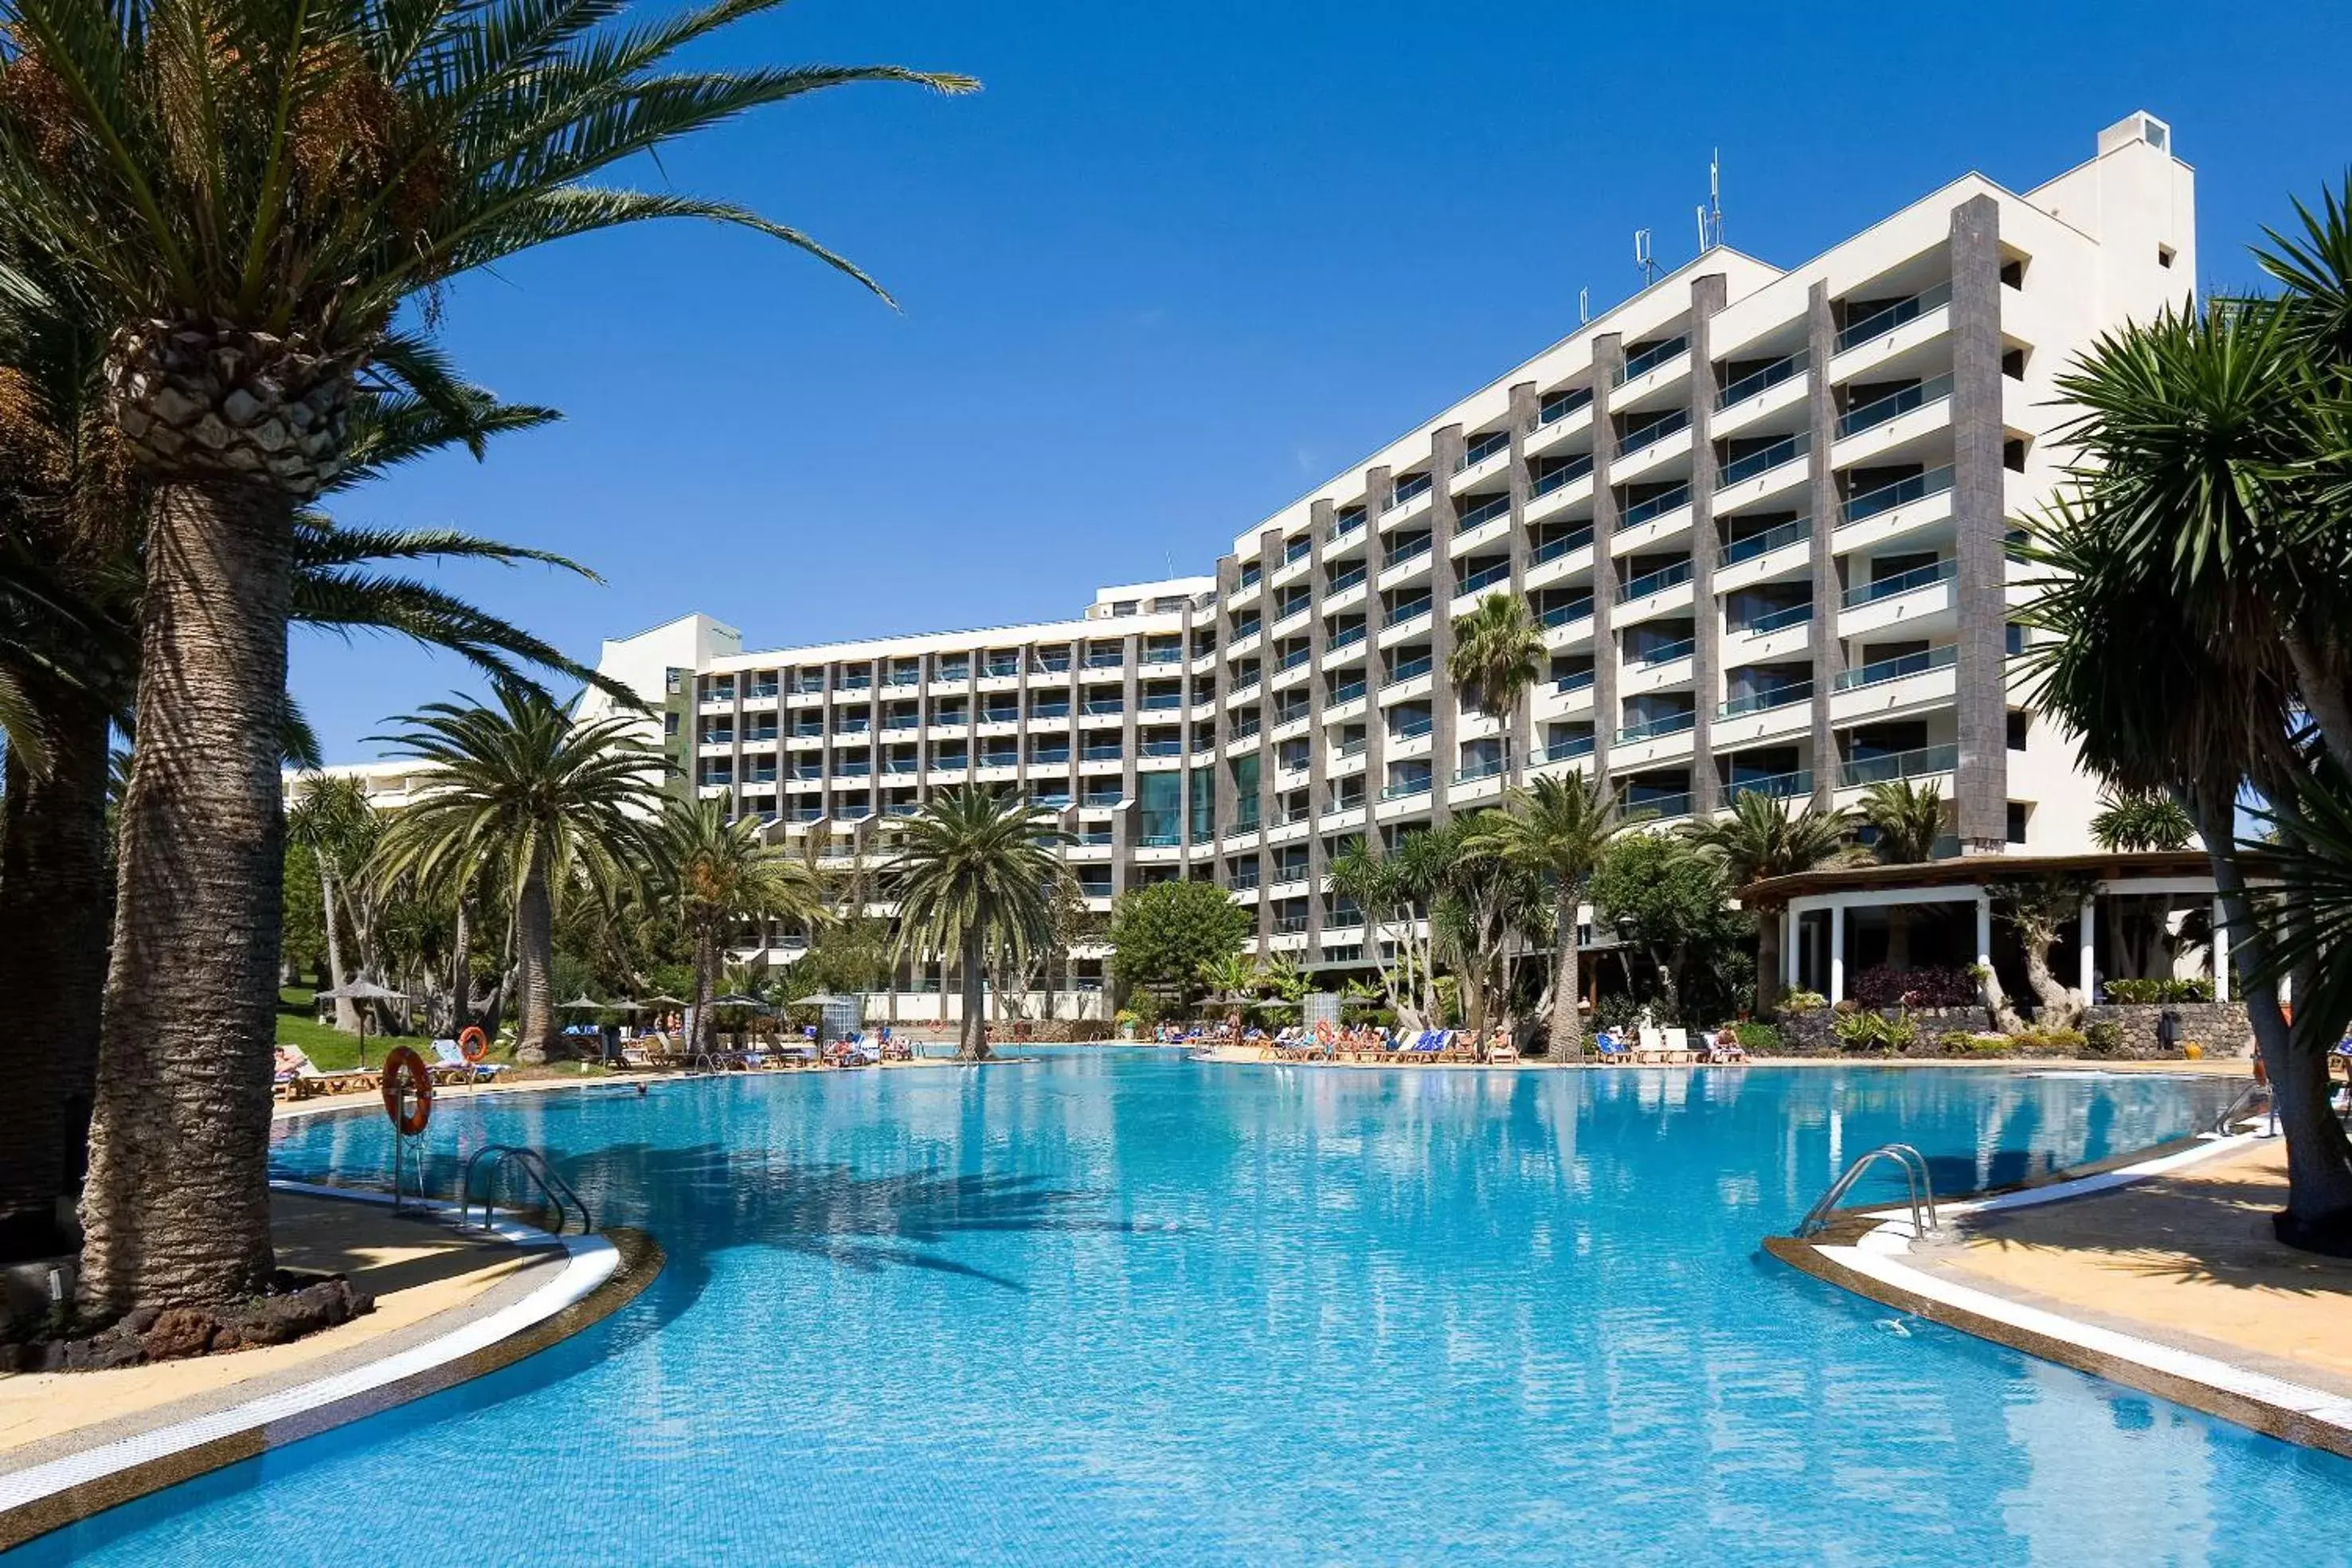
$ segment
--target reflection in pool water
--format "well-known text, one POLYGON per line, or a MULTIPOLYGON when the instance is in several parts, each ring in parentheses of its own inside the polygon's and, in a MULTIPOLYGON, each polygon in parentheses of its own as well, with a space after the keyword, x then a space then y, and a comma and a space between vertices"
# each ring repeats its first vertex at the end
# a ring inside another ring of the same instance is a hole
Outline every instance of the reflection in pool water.
MULTIPOLYGON (((665 1277, 609 1322, 503 1373, 144 1500, 26 1549, 26 1562, 864 1563, 1800 1562, 2256 1562, 2270 1541, 2352 1539, 2352 1468, 2011 1354, 1851 1299, 1761 1258, 1758 1239, 1790 1226, 1846 1158, 1898 1135, 1929 1155, 1940 1192, 1994 1184, 2179 1135, 2213 1113, 2229 1087, 2213 1082, 1885 1069, 1491 1073, 1205 1067, 1150 1051, 1074 1051, 996 1069, 740 1079, 445 1104, 429 1136, 441 1173, 488 1140, 544 1145, 606 1220, 645 1225, 669 1250, 665 1277)), ((388 1159, 382 1119, 359 1115, 281 1128, 277 1157, 286 1174, 372 1176, 388 1159)))

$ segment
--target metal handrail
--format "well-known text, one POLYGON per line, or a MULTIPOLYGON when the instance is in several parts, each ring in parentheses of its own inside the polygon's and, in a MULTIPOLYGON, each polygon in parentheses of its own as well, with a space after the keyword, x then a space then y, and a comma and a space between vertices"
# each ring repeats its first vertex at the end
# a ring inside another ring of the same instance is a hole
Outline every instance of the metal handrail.
POLYGON ((2250 1110, 2255 1101, 2271 1093, 2270 1084, 2256 1079, 2249 1082, 2216 1118, 2212 1125, 2212 1132, 2219 1136, 2231 1136, 2232 1124, 2250 1110))
POLYGON ((1800 1239, 1810 1238, 1825 1228, 1831 1214, 1866 1169, 1882 1159, 1894 1161, 1904 1171, 1914 1237, 1923 1237, 1940 1228, 1927 1162, 1914 1146, 1902 1144, 1889 1144, 1874 1148, 1857 1157, 1811 1207, 1793 1233, 1800 1239), (1926 1221, 1922 1225, 1923 1202, 1926 1221))
MULTIPOLYGON (((474 1176, 484 1160, 494 1158, 490 1172, 494 1182, 497 1173, 510 1165, 517 1166, 538 1187, 557 1218, 552 1233, 561 1235, 569 1214, 576 1212, 582 1234, 593 1231, 593 1220, 585 1202, 565 1180, 554 1172, 539 1151, 521 1145, 490 1145, 477 1152, 467 1162, 459 1187, 461 1225, 472 1209, 474 1176)), ((492 1207, 488 1189, 482 1197, 483 1228, 490 1228, 492 1207)))

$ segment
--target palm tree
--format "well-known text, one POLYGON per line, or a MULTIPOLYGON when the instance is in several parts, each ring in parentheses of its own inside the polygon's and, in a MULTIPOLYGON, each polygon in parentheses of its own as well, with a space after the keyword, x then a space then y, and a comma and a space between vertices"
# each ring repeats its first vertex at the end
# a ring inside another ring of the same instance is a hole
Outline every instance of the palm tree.
MULTIPOLYGON (((349 978, 341 940, 342 916, 355 882, 363 876, 365 863, 381 835, 382 824, 356 779, 310 773, 298 779, 287 825, 289 841, 310 854, 317 867, 320 886, 325 943, 331 989, 341 990, 349 978)), ((353 1034, 360 1030, 360 1016, 356 1002, 340 996, 335 1002, 336 1028, 353 1034)))
POLYGON ((1563 1051, 1571 1040, 1581 1051, 1578 941, 1579 914, 1589 879, 1604 846, 1618 826, 1615 800, 1591 778, 1573 772, 1558 777, 1539 777, 1512 792, 1490 831, 1502 853, 1535 879, 1550 897, 1554 966, 1549 986, 1548 1038, 1550 1051, 1563 1051))
POLYGON ((756 818, 730 819, 729 800, 723 796, 689 800, 669 800, 650 844, 657 881, 675 900, 680 923, 692 946, 695 986, 697 1046, 701 1049, 710 1037, 710 1003, 721 967, 720 951, 727 928, 736 921, 777 918, 798 921, 814 927, 825 914, 825 891, 818 878, 795 856, 765 844, 756 818))
MULTIPOLYGON (((1871 785, 1865 790, 1855 812, 1862 825, 1872 831, 1871 852, 1879 862, 1892 864, 1923 863, 1932 860, 1943 830, 1943 802, 1939 786, 1932 781, 1918 785, 1906 778, 1871 785)), ((1899 971, 1910 966, 1910 906, 1894 904, 1885 910, 1888 925, 1887 966, 1899 971)))
POLYGON ((2103 792, 2098 807, 2088 826, 2093 839, 2102 849, 2112 852, 2179 851, 2187 847, 2195 831, 2194 824, 2179 803, 2168 796, 2146 791, 2103 792))
POLYGON ((1397 859, 1377 853, 1365 839, 1354 838, 1328 862, 1328 874, 1334 897, 1353 902, 1363 915, 1388 1008, 1409 1028, 1417 1027, 1419 1014, 1415 1000, 1413 949, 1409 925, 1402 940, 1391 941, 1390 935, 1401 912, 1407 922, 1411 919, 1410 903, 1397 859))
POLYGON ((542 693, 507 686, 499 693, 497 707, 437 702, 400 721, 406 728, 383 738, 431 768, 431 782, 390 821, 372 865, 383 879, 478 885, 502 883, 515 923, 520 972, 518 1060, 542 1064, 558 1044, 552 990, 554 898, 578 891, 609 903, 644 850, 649 820, 661 803, 658 753, 632 737, 633 720, 619 716, 578 725, 542 693))
POLYGON ((1015 793, 971 786, 940 791, 902 823, 903 849, 894 871, 900 925, 897 943, 898 956, 923 962, 954 956, 960 969, 962 1002, 958 1060, 977 1061, 987 1058, 984 979, 994 958, 1002 969, 1020 968, 1031 949, 1053 941, 1055 916, 1053 888, 1062 868, 1051 847, 1068 839, 1046 810, 1027 806, 1015 793))
POLYGON ((142 632, 141 741, 123 811, 118 911, 80 1280, 86 1311, 109 1316, 143 1302, 223 1303, 262 1289, 270 1271, 265 1155, 282 834, 274 726, 284 684, 294 513, 349 462, 349 410, 356 380, 372 370, 415 384, 391 327, 407 304, 429 323, 441 291, 461 276, 556 239, 645 220, 684 216, 753 228, 871 283, 803 235, 721 201, 584 185, 603 170, 752 109, 856 80, 900 80, 961 92, 971 82, 896 68, 679 70, 673 57, 774 1, 724 0, 623 31, 610 5, 550 8, 526 0, 416 8, 332 1, 293 10, 268 0, 128 0, 96 13, 82 0, 0 0, 0 64, 18 88, 0 110, 0 223, 84 277, 110 322, 111 414, 137 474, 154 489, 142 632))
POLYGON ((1843 810, 1825 811, 1808 807, 1792 816, 1785 800, 1746 789, 1736 795, 1727 814, 1706 822, 1690 824, 1685 831, 1695 845, 1719 862, 1726 881, 1757 917, 1759 947, 1757 997, 1758 1013, 1769 1016, 1776 1006, 1781 971, 1781 903, 1751 893, 1755 883, 1836 863, 1849 853, 1850 820, 1843 810))
POLYGON ((1198 978, 1216 1000, 1240 1009, 1247 1009, 1266 978, 1265 970, 1254 956, 1239 951, 1202 961, 1198 978))
POLYGON ((1499 724, 1506 782, 1517 781, 1511 731, 1527 692, 1539 678, 1549 653, 1543 631, 1523 596, 1499 591, 1490 594, 1453 625, 1454 647, 1448 662, 1448 674, 1465 704, 1499 724))

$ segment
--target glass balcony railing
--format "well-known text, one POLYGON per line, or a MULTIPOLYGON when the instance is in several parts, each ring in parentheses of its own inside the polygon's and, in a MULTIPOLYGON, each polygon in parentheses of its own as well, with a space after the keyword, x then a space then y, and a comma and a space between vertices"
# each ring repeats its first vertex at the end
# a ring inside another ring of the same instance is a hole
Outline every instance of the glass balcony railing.
POLYGON ((1512 572, 1507 559, 1479 570, 1462 580, 1457 586, 1455 591, 1457 595, 1473 593, 1498 583, 1507 585, 1512 572))
POLYGON ((935 755, 930 767, 937 771, 958 771, 966 769, 970 765, 968 754, 960 752, 945 752, 935 755))
POLYGON ((1333 538, 1342 538, 1360 529, 1364 526, 1366 516, 1361 510, 1340 513, 1334 520, 1333 538))
POLYGON ((1353 701, 1364 696, 1367 689, 1365 681, 1360 678, 1334 688, 1330 695, 1330 701, 1336 705, 1353 701))
POLYGON ((1718 717, 1728 718, 1808 703, 1811 697, 1812 686, 1811 680, 1800 680, 1760 690, 1729 699, 1718 706, 1718 717))
POLYGON ((1747 535, 1726 543, 1721 559, 1722 564, 1727 566, 1755 559, 1808 539, 1811 532, 1810 518, 1800 518, 1761 532, 1747 535))
POLYGON ((1285 550, 1284 564, 1287 565, 1308 558, 1312 552, 1312 540, 1303 538, 1289 542, 1285 550))
POLYGON ((1805 455, 1810 450, 1810 432, 1799 432, 1727 463, 1722 469, 1719 483, 1727 486, 1756 476, 1805 455))
POLYGON ((1146 648, 1141 658, 1145 664, 1159 664, 1180 663, 1184 660, 1184 652, 1181 646, 1157 646, 1146 648))
POLYGON ((1937 286, 1907 298, 1885 305, 1850 323, 1837 334, 1834 350, 1841 353, 1860 344, 1890 332, 1914 319, 1948 303, 1952 295, 1949 283, 1937 286))
POLYGON ((1573 672, 1559 679, 1555 685, 1555 692, 1559 695, 1568 695, 1589 689, 1594 684, 1595 673, 1591 668, 1573 672))
POLYGON ((1810 364, 1810 350, 1801 350, 1759 370, 1752 371, 1730 382, 1719 392, 1717 401, 1717 410, 1728 409, 1757 396, 1804 372, 1810 364))
POLYGON ((1625 528, 1636 528, 1689 504, 1691 492, 1687 484, 1683 484, 1626 507, 1619 526, 1625 528))
POLYGON ((1234 637, 1236 644, 1255 635, 1260 632, 1263 623, 1261 618, 1254 613, 1236 622, 1234 631, 1234 637))
POLYGON ((1580 456, 1552 469, 1536 479, 1531 487, 1531 498, 1541 498, 1591 474, 1592 470, 1592 458, 1588 455, 1580 456))
POLYGON ((1150 712, 1176 711, 1182 706, 1183 700, 1181 693, 1148 694, 1142 697, 1139 706, 1142 711, 1150 712))
POLYGON ((1591 617, 1592 612, 1591 599, 1589 595, 1584 598, 1554 606, 1543 612, 1540 617, 1542 625, 1547 629, 1557 629, 1591 617))
POLYGON ((1312 655, 1311 646, 1299 646, 1282 653, 1277 663, 1277 668, 1285 671, 1306 664, 1312 655))
POLYGON ((1757 794, 1771 799, 1797 799, 1811 795, 1813 789, 1813 776, 1810 770, 1799 770, 1779 775, 1734 782, 1727 786, 1725 798, 1727 805, 1745 794, 1757 794))
POLYGON ((1685 792, 1675 794, 1662 794, 1626 801, 1621 819, 1627 823, 1688 817, 1692 810, 1692 797, 1685 792))
POLYGON ((983 676, 990 678, 1002 678, 1016 676, 1020 672, 1020 661, 1016 658, 991 659, 982 667, 983 676))
POLYGON ((1857 689, 1952 666, 1957 663, 1957 644, 1947 644, 1910 654, 1877 661, 1842 672, 1835 677, 1834 689, 1840 691, 1857 689))
POLYGON ((1255 737, 1262 732, 1261 722, 1254 717, 1237 722, 1233 728, 1231 738, 1236 742, 1255 737))
POLYGON ((1092 699, 1084 703, 1083 711, 1087 716, 1117 716, 1124 713, 1124 699, 1092 699))
POLYGON ((1277 603, 1276 609, 1275 619, 1277 629, 1285 622, 1306 612, 1311 606, 1311 595, 1303 590, 1277 603))
POLYGON ((921 676, 919 669, 893 669, 887 677, 887 684, 893 686, 908 686, 920 684, 921 676))
POLYGON ((1687 429, 1689 422, 1687 411, 1676 410, 1652 423, 1629 433, 1617 444, 1616 454, 1620 458, 1631 456, 1669 437, 1687 429))
POLYGON ((1254 562, 1242 568, 1239 573, 1237 584, 1237 589, 1245 589, 1255 586, 1261 580, 1262 570, 1259 564, 1254 562))
POLYGON ((1427 716, 1402 721, 1391 727, 1388 737, 1393 740, 1408 740, 1419 738, 1433 734, 1434 721, 1427 716))
POLYGON ((1235 674, 1232 683, 1231 691, 1234 695, 1254 690, 1262 681, 1262 672, 1255 668, 1235 674))
POLYGON ((1530 565, 1540 565, 1592 544, 1592 529, 1588 527, 1551 538, 1536 548, 1530 557, 1530 565))
POLYGON ((1360 622, 1339 631, 1333 635, 1328 645, 1328 651, 1335 653, 1362 641, 1367 634, 1365 625, 1360 622))
POLYGON ((1066 701, 1034 705, 1032 708, 1030 716, 1033 721, 1066 719, 1070 714, 1070 706, 1066 701))
POLYGON ((943 683, 962 683, 970 679, 970 668, 968 664, 941 664, 934 679, 943 683))
POLYGON ((1841 525, 1856 523, 1934 495, 1948 491, 1952 488, 1953 469, 1948 465, 1849 497, 1842 507, 1841 525))
POLYGON ((1067 653, 1055 655, 1045 655, 1036 660, 1033 667, 1035 673, 1049 674, 1066 674, 1072 667, 1072 662, 1067 653))
POLYGON ((1493 432, 1485 434, 1466 444, 1464 453, 1455 464, 1454 472, 1460 473, 1489 458, 1508 452, 1510 439, 1507 432, 1493 432))
POLYGON ((1360 737, 1354 739, 1343 742, 1337 750, 1336 756, 1339 760, 1344 760, 1363 755, 1369 743, 1365 737, 1360 737))
POLYGON ((1428 554, 1432 548, 1432 541, 1429 536, 1424 535, 1390 549, 1383 559, 1383 569, 1392 568, 1428 554))
MULTIPOLYGON (((1114 809, 1122 803, 1119 790, 1115 788, 1111 789, 1087 792, 1081 796, 1081 807, 1088 809, 1114 809)), ((1083 841, 1109 841, 1107 840, 1095 840, 1090 839, 1083 841)))
MULTIPOLYGON (((1261 820, 1255 801, 1254 800, 1238 809, 1231 831, 1236 834, 1258 831, 1261 820)), ((1250 885, 1256 885, 1254 879, 1250 885)))
POLYGON ((1692 656, 1695 647, 1695 639, 1685 638, 1678 641, 1654 645, 1645 652, 1631 655, 1628 660, 1631 667, 1636 669, 1652 668, 1692 656))
POLYGON ((1510 510, 1510 498, 1507 494, 1491 498, 1465 510, 1459 518, 1456 527, 1461 531, 1466 531, 1508 517, 1510 510))
POLYGON ((779 687, 773 681, 756 684, 750 688, 748 695, 751 700, 773 699, 779 695, 779 687))
POLYGON ((1429 475, 1420 475, 1400 481, 1392 486, 1389 505, 1391 509, 1401 508, 1426 496, 1431 491, 1432 480, 1429 475))
POLYGON ((1392 685, 1429 674, 1433 667, 1431 657, 1423 656, 1400 663, 1391 670, 1386 685, 1392 685))
POLYGON ((1175 847, 1181 842, 1180 834, 1169 831, 1147 831, 1139 834, 1139 842, 1144 848, 1165 848, 1175 847))
POLYGON ((1885 423, 1907 413, 1950 397, 1953 378, 1948 374, 1936 377, 1849 410, 1837 421, 1836 434, 1842 439, 1885 423))
POLYGON ((1843 601, 1845 608, 1856 608, 1900 595, 1930 588, 1953 580, 1957 571, 1957 560, 1948 558, 1933 564, 1870 582, 1847 591, 1843 601))
POLYGON ((1843 764, 1840 772, 1842 787, 1853 788, 1953 771, 1957 768, 1958 746, 1945 745, 1854 759, 1843 764))
POLYGON ((1625 359, 1614 376, 1613 384, 1620 385, 1668 363, 1688 351, 1687 336, 1679 336, 1653 345, 1625 359))
POLYGON ((1559 393, 1544 401, 1538 409, 1538 423, 1539 428, 1552 425, 1590 406, 1592 397, 1591 389, 1579 388, 1559 393))
POLYGON ((1273 721, 1277 727, 1302 721, 1308 718, 1311 709, 1303 704, 1297 706, 1281 708, 1275 713, 1273 721))
POLYGON ((1454 783, 1460 784, 1476 782, 1501 775, 1504 766, 1500 758, 1472 762, 1457 769, 1453 776, 1454 783))
POLYGON ((1687 732, 1695 727, 1696 717, 1695 710, 1665 714, 1624 727, 1618 730, 1616 737, 1620 743, 1634 743, 1687 732))
POLYGON ((1735 633, 1748 635, 1762 635, 1810 622, 1813 619, 1813 606, 1809 602, 1783 607, 1757 616, 1733 628, 1735 633))
POLYGON ((1070 760, 1071 751, 1067 746, 1049 747, 1042 747, 1033 751, 1031 755, 1032 763, 1038 766, 1065 765, 1070 760))
POLYGON ((1622 603, 1657 594, 1690 580, 1694 569, 1692 561, 1685 560, 1632 580, 1621 586, 1617 594, 1617 601, 1622 603))
POLYGON ((1184 749, 1181 740, 1152 740, 1140 743, 1138 748, 1139 755, 1146 758, 1175 758, 1182 755, 1184 749))
POLYGON ((1088 745, 1081 749, 1081 758, 1086 761, 1118 761, 1124 754, 1123 744, 1115 742, 1088 745))
POLYGON ((1546 747, 1537 759, 1541 763, 1547 764, 1576 759, 1592 755, 1595 746, 1595 737, 1591 736, 1580 736, 1555 742, 1546 747))
POLYGON ((1382 789, 1382 800, 1393 800, 1430 793, 1433 783, 1429 776, 1405 779, 1387 785, 1382 789))
POLYGON ((1271 933, 1277 935, 1291 935, 1303 933, 1307 930, 1308 917, 1304 915, 1276 916, 1271 923, 1271 933))
POLYGON ((1383 622, 1384 628, 1392 628, 1430 613, 1432 601, 1425 595, 1396 604, 1386 614, 1383 622))
POLYGON ((1338 595, 1366 581, 1367 571, 1365 566, 1360 562, 1328 580, 1325 591, 1327 595, 1338 595))

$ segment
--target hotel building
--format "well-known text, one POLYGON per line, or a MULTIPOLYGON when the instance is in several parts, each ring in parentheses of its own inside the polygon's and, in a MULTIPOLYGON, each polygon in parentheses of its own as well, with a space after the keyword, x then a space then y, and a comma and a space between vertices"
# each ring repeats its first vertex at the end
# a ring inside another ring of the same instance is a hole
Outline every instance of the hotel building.
POLYGON ((2137 113, 2100 133, 2093 159, 2022 195, 1971 173, 1787 270, 1719 245, 1239 534, 1210 576, 1109 589, 1069 622, 745 653, 735 631, 697 615, 605 646, 603 667, 657 705, 682 776, 848 865, 887 858, 891 821, 945 786, 1005 786, 1059 813, 1076 840, 1066 852, 1093 907, 1156 879, 1213 879, 1257 911, 1259 949, 1326 968, 1366 962, 1363 920, 1325 887, 1325 867, 1357 835, 1397 836, 1502 799, 1507 737, 1456 698, 1446 678, 1454 621, 1496 592, 1524 596, 1545 629, 1550 665, 1507 737, 1518 771, 1586 771, 1621 789, 1630 810, 1669 823, 1717 812, 1742 790, 1843 806, 1881 779, 1936 780, 1952 807, 1952 853, 2082 851, 2096 793, 2061 734, 2025 706, 2010 520, 2050 495, 2068 463, 2053 380, 2100 333, 2186 299, 2196 274, 2192 176, 2160 120, 2137 113))

